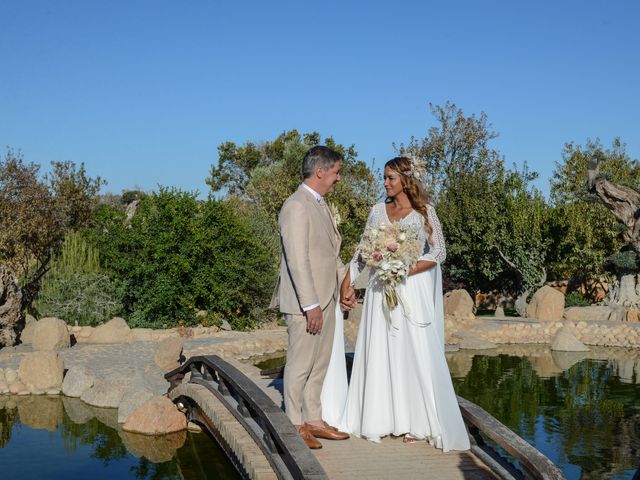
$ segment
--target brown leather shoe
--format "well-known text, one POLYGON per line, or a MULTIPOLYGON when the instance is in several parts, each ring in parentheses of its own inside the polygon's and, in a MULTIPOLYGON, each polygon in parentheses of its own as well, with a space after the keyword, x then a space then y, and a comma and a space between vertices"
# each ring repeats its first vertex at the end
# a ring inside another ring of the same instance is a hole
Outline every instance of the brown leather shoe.
POLYGON ((318 449, 322 448, 322 445, 311 433, 307 427, 307 423, 299 429, 299 433, 302 438, 305 442, 309 449, 318 449))
POLYGON ((318 426, 314 424, 305 423, 304 427, 306 427, 311 434, 315 437, 327 439, 332 440, 342 440, 350 438, 350 435, 344 432, 339 431, 338 429, 329 425, 325 421, 323 426, 318 426))

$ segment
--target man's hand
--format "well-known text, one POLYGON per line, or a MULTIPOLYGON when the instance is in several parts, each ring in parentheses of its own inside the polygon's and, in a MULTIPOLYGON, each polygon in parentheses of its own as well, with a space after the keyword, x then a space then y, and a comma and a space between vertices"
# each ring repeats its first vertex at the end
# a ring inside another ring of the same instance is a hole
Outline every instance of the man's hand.
POLYGON ((311 334, 319 334, 321 331, 323 323, 323 316, 321 308, 318 306, 304 313, 306 317, 307 321, 307 332, 311 334))
POLYGON ((356 304, 356 299, 355 290, 350 286, 346 287, 342 286, 340 294, 340 305, 343 311, 347 311, 351 310, 356 304))

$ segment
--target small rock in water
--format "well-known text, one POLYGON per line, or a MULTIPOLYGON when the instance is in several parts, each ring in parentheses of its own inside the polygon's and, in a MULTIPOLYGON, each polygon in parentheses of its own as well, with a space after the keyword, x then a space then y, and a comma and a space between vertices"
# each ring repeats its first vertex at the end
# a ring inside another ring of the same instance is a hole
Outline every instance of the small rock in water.
POLYGON ((185 415, 177 409, 173 402, 166 397, 162 396, 155 396, 139 407, 127 418, 122 428, 126 431, 151 435, 161 435, 186 429, 187 423, 185 415))
POLYGON ((564 326, 557 331, 551 344, 551 349, 558 351, 572 351, 574 352, 589 351, 589 348, 582 343, 571 331, 569 328, 564 326))
POLYGON ((197 424, 193 422, 189 421, 187 427, 188 430, 192 432, 199 433, 202 431, 202 428, 197 424))

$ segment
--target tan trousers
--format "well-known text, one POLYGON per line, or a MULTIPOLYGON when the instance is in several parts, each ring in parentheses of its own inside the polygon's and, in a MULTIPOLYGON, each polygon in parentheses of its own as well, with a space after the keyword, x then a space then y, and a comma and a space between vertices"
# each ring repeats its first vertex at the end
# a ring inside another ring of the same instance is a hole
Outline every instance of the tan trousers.
POLYGON ((295 425, 300 425, 307 421, 321 419, 322 413, 320 398, 323 383, 328 367, 331 355, 335 326, 335 299, 323 310, 323 326, 320 334, 314 335, 307 333, 307 321, 303 315, 286 314, 285 319, 288 326, 288 341, 287 358, 284 376, 284 395, 285 411, 291 421, 295 425))

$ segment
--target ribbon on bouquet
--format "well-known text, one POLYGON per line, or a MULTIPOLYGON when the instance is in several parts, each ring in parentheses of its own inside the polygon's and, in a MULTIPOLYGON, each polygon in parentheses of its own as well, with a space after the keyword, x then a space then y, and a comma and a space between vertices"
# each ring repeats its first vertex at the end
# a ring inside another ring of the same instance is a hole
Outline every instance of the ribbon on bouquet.
POLYGON ((402 311, 403 317, 408 323, 420 328, 424 328, 431 324, 431 322, 426 320, 422 322, 412 319, 411 310, 402 293, 402 290, 398 288, 400 286, 387 284, 378 279, 377 271, 371 278, 369 283, 369 287, 373 287, 374 281, 380 284, 382 288, 382 292, 384 296, 383 302, 383 311, 389 327, 392 331, 391 335, 394 336, 399 329, 398 325, 395 323, 388 304, 388 299, 392 298, 397 301, 397 307, 400 307, 402 311))

